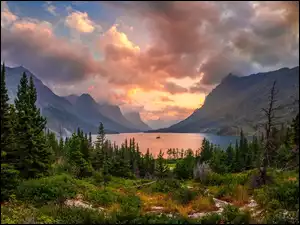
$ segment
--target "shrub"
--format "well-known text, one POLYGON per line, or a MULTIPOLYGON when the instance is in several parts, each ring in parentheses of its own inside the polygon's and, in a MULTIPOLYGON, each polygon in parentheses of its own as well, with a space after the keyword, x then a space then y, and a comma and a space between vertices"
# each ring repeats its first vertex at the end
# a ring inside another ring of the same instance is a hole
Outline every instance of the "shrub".
POLYGON ((121 198, 119 198, 119 203, 120 201, 121 206, 120 210, 115 212, 117 221, 121 221, 124 222, 133 220, 136 218, 140 216, 141 201, 140 200, 137 196, 131 195, 127 196, 125 196, 121 198))
POLYGON ((90 202, 96 205, 103 206, 108 206, 114 203, 115 202, 117 202, 119 195, 115 192, 109 189, 110 188, 107 188, 103 189, 95 189, 90 191, 86 193, 86 199, 90 202))
POLYGON ((267 205, 267 209, 271 211, 275 211, 274 210, 282 208, 282 207, 279 201, 275 199, 272 199, 267 205))
POLYGON ((232 224, 249 224, 250 220, 250 214, 247 212, 243 212, 241 211, 236 207, 229 205, 225 207, 223 212, 222 213, 222 218, 224 221, 225 222, 232 224))
POLYGON ((189 189, 186 188, 182 189, 183 188, 179 189, 179 190, 172 193, 172 198, 178 202, 180 204, 186 204, 190 202, 192 200, 197 196, 197 193, 189 189))
POLYGON ((39 213, 39 211, 35 208, 29 205, 25 205, 20 202, 13 200, 13 201, 6 205, 1 206, 1 223, 6 224, 33 224, 37 223, 48 224, 56 223, 57 222, 54 217, 51 216, 53 215, 46 215, 39 213))
POLYGON ((41 203, 51 201, 59 200, 63 200, 66 198, 74 197, 76 194, 76 184, 73 178, 67 175, 59 175, 57 176, 47 177, 39 179, 28 180, 21 183, 17 188, 17 198, 25 200, 31 202, 41 203))
POLYGON ((198 220, 199 224, 220 224, 222 218, 221 215, 220 215, 216 213, 210 213, 204 216, 200 219, 198 220))
POLYGON ((181 188, 181 185, 179 181, 175 179, 162 179, 164 180, 159 180, 150 186, 152 192, 170 192, 177 189, 181 188))
POLYGON ((246 172, 234 174, 228 173, 230 174, 220 174, 212 172, 207 175, 205 181, 204 179, 204 184, 209 185, 219 185, 238 184, 243 185, 247 183, 249 179, 249 178, 253 172, 253 170, 251 170, 246 172))
POLYGON ((68 207, 63 207, 56 205, 48 205, 50 206, 45 206, 41 208, 40 213, 43 213, 43 215, 50 215, 54 217, 59 224, 94 224, 105 223, 105 219, 104 214, 96 210, 82 208, 68 207))
POLYGON ((212 197, 209 197, 199 196, 191 202, 192 207, 195 211, 199 212, 204 211, 211 211, 216 209, 216 207, 212 197))
POLYGON ((287 181, 277 184, 268 185, 254 191, 255 198, 257 199, 258 203, 259 203, 263 206, 267 207, 270 202, 274 199, 279 201, 281 206, 285 209, 290 210, 295 210, 299 209, 299 182, 297 181, 287 181))
POLYGON ((270 213, 266 216, 266 223, 269 224, 299 224, 299 211, 288 211, 281 209, 279 209, 270 213))
POLYGON ((104 180, 103 174, 101 172, 95 171, 92 176, 93 181, 95 182, 92 182, 96 185, 97 185, 101 184, 104 180))

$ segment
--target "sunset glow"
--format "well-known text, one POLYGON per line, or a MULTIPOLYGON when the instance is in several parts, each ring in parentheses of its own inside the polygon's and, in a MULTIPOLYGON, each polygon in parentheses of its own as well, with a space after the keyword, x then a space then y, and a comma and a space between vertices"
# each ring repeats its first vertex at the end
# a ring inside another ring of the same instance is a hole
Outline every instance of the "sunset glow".
POLYGON ((291 2, 169 2, 22 2, 9 2, 1 1, 1 57, 9 65, 22 65, 31 71, 51 88, 57 95, 81 94, 87 92, 97 101, 119 105, 123 111, 139 111, 144 121, 162 118, 166 120, 183 119, 190 115, 194 110, 202 106, 208 93, 219 84, 225 76, 231 73, 241 76, 297 65, 299 58, 299 21, 298 4, 291 2))

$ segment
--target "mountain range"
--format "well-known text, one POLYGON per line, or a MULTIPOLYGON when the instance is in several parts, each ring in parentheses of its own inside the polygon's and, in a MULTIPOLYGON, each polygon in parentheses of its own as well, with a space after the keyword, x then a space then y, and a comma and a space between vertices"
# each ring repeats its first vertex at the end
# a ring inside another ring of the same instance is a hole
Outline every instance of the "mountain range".
POLYGON ((88 94, 63 96, 59 96, 54 93, 26 68, 20 66, 12 68, 6 66, 6 81, 11 104, 17 93, 17 88, 23 71, 29 76, 33 76, 38 95, 37 104, 40 109, 42 114, 47 118, 47 125, 49 129, 57 133, 61 132, 65 135, 69 135, 79 127, 86 132, 96 133, 99 122, 103 123, 107 133, 125 133, 146 131, 151 132, 204 133, 212 133, 224 135, 237 135, 241 128, 246 132, 250 134, 256 131, 256 125, 264 122, 265 118, 261 109, 267 106, 268 102, 268 97, 272 83, 276 80, 276 87, 279 91, 277 98, 277 104, 283 106, 278 112, 279 122, 284 122, 289 121, 295 116, 299 109, 299 105, 294 103, 298 101, 299 91, 299 67, 291 68, 284 68, 274 71, 264 73, 260 73, 241 77, 230 74, 224 78, 220 84, 208 94, 202 107, 196 110, 188 117, 180 122, 171 120, 169 124, 162 120, 156 120, 148 121, 153 130, 147 124, 143 122, 138 112, 122 113, 119 106, 106 103, 99 104, 88 94))
POLYGON ((73 95, 65 96, 65 97, 56 95, 33 74, 27 69, 21 66, 12 68, 6 66, 6 82, 11 103, 13 103, 17 93, 17 88, 22 74, 25 72, 27 76, 32 76, 35 84, 38 95, 37 101, 37 105, 40 109, 43 116, 47 117, 47 127, 51 130, 57 133, 62 132, 63 135, 69 135, 79 127, 85 132, 89 132, 96 133, 99 123, 102 122, 107 133, 132 132, 139 132, 152 129, 142 121, 138 112, 137 116, 128 120, 122 113, 119 106, 107 104, 99 104, 88 94, 83 94, 79 96, 73 95))
POLYGON ((224 135, 237 135, 242 127, 245 133, 252 134, 257 131, 256 126, 263 123, 266 119, 261 109, 267 107, 268 103, 268 97, 273 83, 276 79, 276 88, 278 91, 276 105, 281 106, 281 109, 277 111, 278 123, 284 123, 290 121, 299 112, 299 66, 291 69, 284 68, 274 71, 264 73, 260 73, 247 76, 240 77, 230 74, 222 80, 223 81, 208 94, 202 107, 196 110, 187 118, 167 128, 149 131, 152 132, 167 132, 190 133, 212 133, 224 135))

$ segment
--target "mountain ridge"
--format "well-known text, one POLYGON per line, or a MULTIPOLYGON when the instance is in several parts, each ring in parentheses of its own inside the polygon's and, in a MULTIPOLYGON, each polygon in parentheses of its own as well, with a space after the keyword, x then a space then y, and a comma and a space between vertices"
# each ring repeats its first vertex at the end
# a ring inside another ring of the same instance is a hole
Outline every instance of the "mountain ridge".
POLYGON ((32 75, 38 95, 37 100, 37 105, 40 109, 43 116, 47 117, 47 127, 58 134, 62 129, 63 135, 67 135, 75 131, 79 126, 85 132, 97 133, 98 127, 100 121, 104 123, 106 133, 133 132, 139 131, 136 129, 128 128, 106 117, 100 113, 99 106, 89 94, 82 94, 77 102, 78 99, 73 95, 66 97, 56 95, 56 94, 31 72, 26 68, 22 66, 12 67, 5 66, 6 74, 6 80, 10 102, 13 103, 17 93, 17 86, 24 71, 28 77, 32 75), (91 110, 88 114, 85 108, 80 106, 81 105, 86 104, 87 108, 91 110))
MULTIPOLYGON (((251 133, 255 132, 254 125, 259 123, 264 119, 260 108, 266 107, 267 97, 271 86, 274 80, 277 80, 277 87, 279 90, 278 101, 280 105, 291 104, 293 101, 291 96, 299 96, 299 89, 294 84, 299 84, 299 66, 292 68, 283 68, 273 71, 262 73, 252 74, 248 76, 239 77, 230 75, 224 78, 221 83, 210 92, 201 108, 197 109, 187 118, 167 128, 154 130, 149 132, 190 132, 194 133, 203 132, 207 132, 225 135, 236 135, 242 127, 246 133, 251 133)), ((286 122, 291 117, 295 116, 297 106, 286 107, 278 113, 284 117, 280 122, 286 122)))

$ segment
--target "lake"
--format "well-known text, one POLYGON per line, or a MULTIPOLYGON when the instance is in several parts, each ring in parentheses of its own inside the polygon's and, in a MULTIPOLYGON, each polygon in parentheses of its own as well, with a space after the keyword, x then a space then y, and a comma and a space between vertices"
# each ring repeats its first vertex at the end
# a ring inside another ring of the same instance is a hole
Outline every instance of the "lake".
MULTIPOLYGON (((129 143, 129 138, 135 138, 135 140, 139 145, 140 150, 142 153, 146 153, 148 147, 150 151, 155 157, 159 152, 161 150, 165 152, 170 148, 186 149, 191 149, 195 151, 200 148, 203 140, 205 138, 214 144, 219 145, 223 148, 227 148, 230 143, 235 144, 236 140, 239 140, 239 137, 233 136, 220 136, 211 134, 197 133, 136 133, 123 133, 119 134, 106 134, 107 139, 116 144, 120 146, 124 142, 127 137, 129 143), (159 136, 159 139, 155 139, 159 136)), ((93 135, 92 139, 96 142, 96 135, 93 135)))

